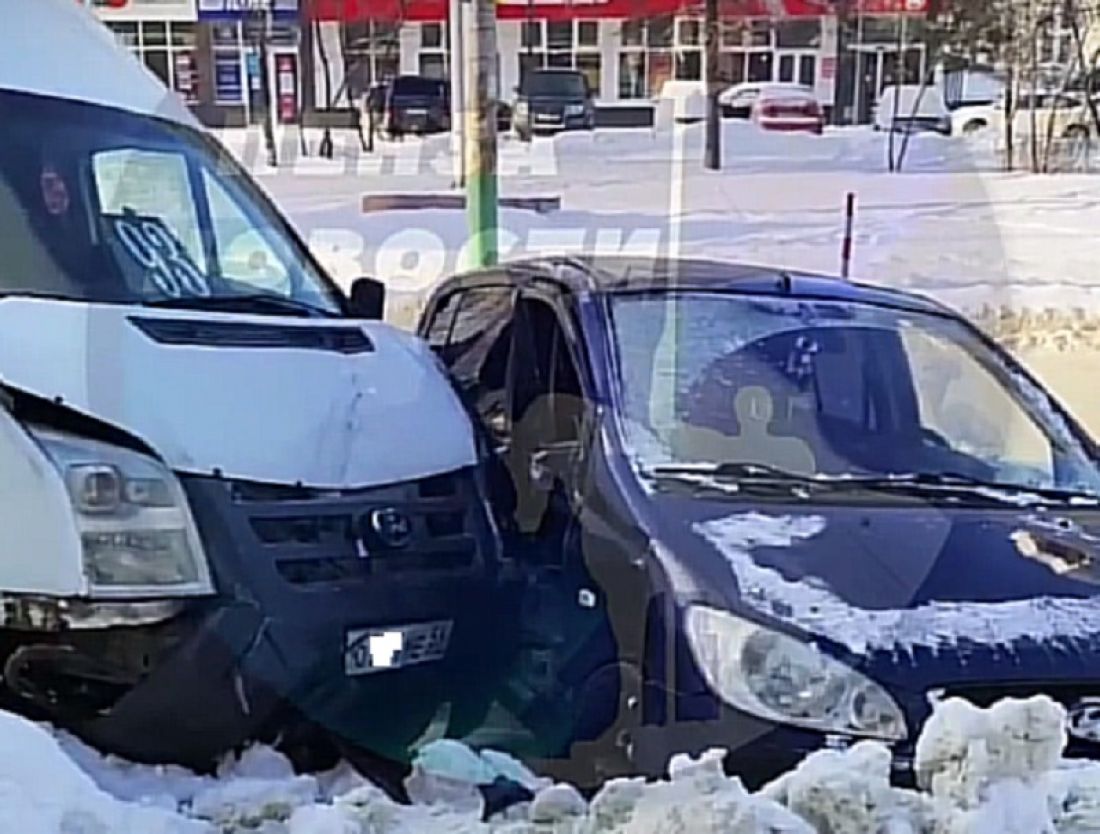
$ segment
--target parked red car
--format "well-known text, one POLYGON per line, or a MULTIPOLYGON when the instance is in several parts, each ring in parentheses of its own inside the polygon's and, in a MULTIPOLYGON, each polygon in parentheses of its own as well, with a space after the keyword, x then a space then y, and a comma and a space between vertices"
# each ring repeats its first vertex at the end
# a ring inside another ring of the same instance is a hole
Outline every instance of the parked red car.
POLYGON ((767 130, 793 132, 809 132, 819 135, 823 133, 825 122, 823 109, 812 92, 805 92, 798 88, 764 88, 753 105, 752 120, 763 129, 767 130))

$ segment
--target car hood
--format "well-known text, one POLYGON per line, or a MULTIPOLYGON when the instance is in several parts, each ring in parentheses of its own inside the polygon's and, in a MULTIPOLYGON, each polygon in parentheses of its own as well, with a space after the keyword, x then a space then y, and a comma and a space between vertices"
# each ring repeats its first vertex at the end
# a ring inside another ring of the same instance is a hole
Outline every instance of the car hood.
POLYGON ((416 338, 381 323, 328 319, 228 315, 189 311, 13 298, 0 301, 0 376, 6 386, 54 401, 114 426, 142 440, 176 471, 279 484, 299 484, 320 488, 357 488, 423 477, 471 465, 476 460, 471 428, 464 410, 428 348, 416 338), (333 343, 353 337, 360 342, 354 353, 337 349, 333 343))
POLYGON ((738 500, 712 500, 655 490, 652 497, 666 570, 680 597, 700 600, 784 625, 832 645, 838 653, 861 657, 913 658, 949 654, 956 658, 1037 649, 1048 657, 1052 646, 1100 656, 1100 515, 1095 508, 1037 509, 1012 504, 1007 494, 1003 506, 946 508, 917 500, 887 506, 839 507, 804 502, 751 504, 738 500))

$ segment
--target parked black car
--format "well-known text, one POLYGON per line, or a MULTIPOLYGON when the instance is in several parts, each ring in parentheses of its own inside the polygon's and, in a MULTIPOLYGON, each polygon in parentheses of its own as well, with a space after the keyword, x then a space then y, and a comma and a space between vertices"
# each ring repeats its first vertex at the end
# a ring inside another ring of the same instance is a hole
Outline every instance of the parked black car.
POLYGON ((542 69, 528 72, 517 90, 517 97, 512 115, 513 130, 522 138, 528 138, 533 133, 547 133, 570 129, 594 129, 595 123, 594 92, 590 89, 586 76, 579 71, 559 69, 542 69))
POLYGON ((481 425, 491 456, 490 487, 514 580, 497 632, 512 661, 497 698, 519 730, 486 727, 479 739, 517 751, 550 773, 586 783, 621 774, 661 775, 673 753, 728 747, 730 767, 754 783, 787 768, 815 749, 870 737, 891 744, 900 774, 908 772, 916 737, 937 696, 959 695, 984 705, 1003 697, 1047 692, 1070 709, 1070 754, 1100 754, 1100 732, 1089 697, 1100 695, 1100 476, 1096 447, 1070 416, 1006 353, 947 308, 912 295, 816 276, 716 262, 583 258, 518 262, 445 281, 428 304, 419 330, 443 361, 481 425))
POLYGON ((451 123, 451 109, 449 85, 446 80, 413 75, 402 75, 392 80, 388 91, 386 117, 386 126, 392 134, 408 133, 427 134, 449 130, 451 123))

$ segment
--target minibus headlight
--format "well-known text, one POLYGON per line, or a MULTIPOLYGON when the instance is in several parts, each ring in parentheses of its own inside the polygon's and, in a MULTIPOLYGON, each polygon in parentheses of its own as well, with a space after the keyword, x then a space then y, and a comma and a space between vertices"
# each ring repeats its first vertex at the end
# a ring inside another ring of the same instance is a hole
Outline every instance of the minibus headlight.
POLYGON ((31 427, 31 433, 61 475, 70 497, 80 538, 85 573, 95 596, 117 597, 212 594, 213 590, 209 569, 184 491, 175 475, 159 461, 129 449, 40 427, 31 427))

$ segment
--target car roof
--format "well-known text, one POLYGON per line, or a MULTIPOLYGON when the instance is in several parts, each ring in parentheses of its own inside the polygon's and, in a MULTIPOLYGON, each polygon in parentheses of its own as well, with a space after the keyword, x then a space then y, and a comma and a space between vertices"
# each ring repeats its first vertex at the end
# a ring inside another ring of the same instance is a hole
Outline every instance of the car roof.
POLYGON ((199 125, 176 93, 170 91, 135 57, 119 46, 109 31, 83 5, 71 0, 0 0, 0 19, 4 20, 4 47, 0 52, 0 90, 41 95, 112 107, 144 115, 154 116, 194 127, 199 125))
POLYGON ((585 255, 581 256, 541 257, 505 262, 499 266, 458 275, 444 281, 433 294, 437 297, 452 290, 501 285, 501 272, 507 273, 509 284, 523 285, 541 281, 556 284, 579 296, 604 296, 633 293, 683 291, 750 293, 783 297, 841 301, 893 307, 915 312, 955 316, 954 312, 937 302, 916 294, 846 280, 821 274, 711 259, 585 255))

